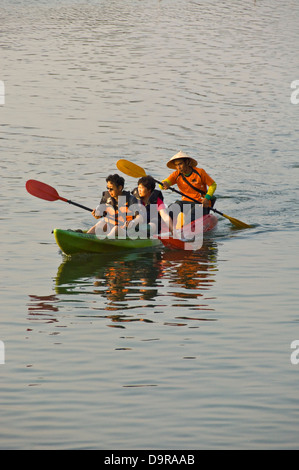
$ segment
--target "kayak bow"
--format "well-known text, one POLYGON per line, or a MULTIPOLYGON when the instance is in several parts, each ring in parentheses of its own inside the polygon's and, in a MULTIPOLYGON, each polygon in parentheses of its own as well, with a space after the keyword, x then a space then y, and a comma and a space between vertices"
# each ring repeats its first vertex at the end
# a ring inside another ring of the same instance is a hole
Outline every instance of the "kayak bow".
POLYGON ((92 234, 78 232, 67 230, 55 229, 53 231, 56 242, 65 255, 70 255, 78 253, 102 253, 123 251, 142 250, 163 245, 159 239, 136 239, 136 240, 128 238, 124 239, 99 239, 96 235, 92 234))

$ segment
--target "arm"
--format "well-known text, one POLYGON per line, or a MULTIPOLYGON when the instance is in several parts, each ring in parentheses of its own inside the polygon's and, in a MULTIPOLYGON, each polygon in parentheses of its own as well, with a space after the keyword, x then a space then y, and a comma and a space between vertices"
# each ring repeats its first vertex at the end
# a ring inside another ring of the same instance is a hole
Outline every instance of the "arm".
POLYGON ((102 213, 101 210, 102 205, 106 205, 107 200, 110 196, 109 192, 108 191, 104 191, 102 194, 101 200, 99 205, 92 211, 92 215, 97 219, 99 219, 105 215, 105 213, 102 213))
POLYGON ((210 206, 210 202, 209 202, 213 195, 217 187, 216 181, 215 183, 214 181, 209 187, 207 192, 203 201, 203 207, 208 207, 210 206))
POLYGON ((161 189, 169 189, 169 187, 175 184, 177 179, 179 175, 179 171, 175 171, 170 175, 166 179, 162 180, 163 185, 162 187, 160 186, 161 189))
POLYGON ((159 209, 159 213, 163 221, 169 229, 170 233, 173 233, 173 222, 166 209, 164 208, 160 210, 159 209))
POLYGON ((171 185, 171 183, 169 179, 164 179, 166 180, 162 180, 163 186, 159 185, 160 189, 165 190, 169 189, 169 188, 171 185))
POLYGON ((157 208, 162 220, 164 220, 163 221, 169 229, 170 232, 173 233, 173 222, 170 216, 169 215, 165 205, 163 201, 159 198, 158 197, 157 204, 157 208))

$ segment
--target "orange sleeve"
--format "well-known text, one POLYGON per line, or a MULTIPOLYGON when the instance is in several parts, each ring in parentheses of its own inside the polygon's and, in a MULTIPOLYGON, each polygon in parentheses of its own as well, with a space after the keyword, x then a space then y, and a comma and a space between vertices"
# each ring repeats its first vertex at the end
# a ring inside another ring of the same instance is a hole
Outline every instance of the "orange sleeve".
POLYGON ((201 177, 203 181, 208 187, 214 184, 215 182, 208 174, 204 169, 201 169, 201 177))
POLYGON ((171 184, 169 185, 172 185, 176 184, 177 179, 179 175, 179 171, 176 171, 174 172, 165 179, 171 184))

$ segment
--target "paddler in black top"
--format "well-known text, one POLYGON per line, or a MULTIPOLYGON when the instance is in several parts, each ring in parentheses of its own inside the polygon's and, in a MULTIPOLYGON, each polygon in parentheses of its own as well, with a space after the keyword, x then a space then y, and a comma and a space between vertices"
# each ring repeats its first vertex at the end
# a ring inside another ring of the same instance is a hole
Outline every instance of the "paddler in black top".
POLYGON ((92 213, 96 219, 100 218, 99 222, 89 229, 87 233, 96 234, 101 238, 105 238, 105 237, 113 239, 117 237, 126 238, 126 230, 129 225, 131 229, 136 225, 143 222, 143 218, 138 212, 137 207, 139 203, 137 199, 129 192, 124 190, 125 181, 123 177, 116 174, 113 175, 109 175, 106 179, 107 185, 107 191, 103 192, 100 204, 92 213))
POLYGON ((146 222, 149 227, 152 234, 156 234, 161 232, 161 218, 166 225, 168 231, 173 233, 173 222, 169 215, 163 200, 164 199, 161 191, 156 189, 155 188, 156 184, 154 178, 148 175, 147 176, 141 177, 138 181, 138 187, 133 190, 132 193, 137 199, 141 201, 146 210, 146 215, 147 219, 146 222))

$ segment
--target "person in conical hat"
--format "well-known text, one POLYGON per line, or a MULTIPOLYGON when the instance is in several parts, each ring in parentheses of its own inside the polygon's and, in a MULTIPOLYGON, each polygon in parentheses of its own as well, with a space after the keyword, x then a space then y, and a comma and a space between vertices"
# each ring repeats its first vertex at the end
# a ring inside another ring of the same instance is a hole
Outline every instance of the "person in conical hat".
POLYGON ((214 195, 217 185, 216 183, 203 168, 198 168, 198 162, 187 154, 182 151, 180 151, 167 162, 167 167, 175 171, 162 181, 163 184, 162 189, 169 189, 170 186, 177 184, 179 190, 187 196, 182 196, 182 201, 179 202, 182 207, 185 204, 189 204, 193 209, 196 203, 191 201, 188 196, 196 200, 203 205, 203 215, 207 214, 215 201, 214 195))

